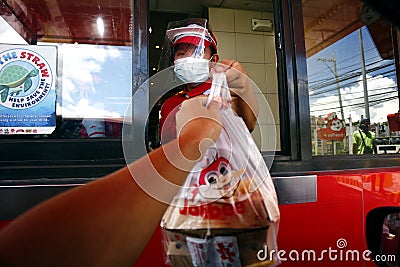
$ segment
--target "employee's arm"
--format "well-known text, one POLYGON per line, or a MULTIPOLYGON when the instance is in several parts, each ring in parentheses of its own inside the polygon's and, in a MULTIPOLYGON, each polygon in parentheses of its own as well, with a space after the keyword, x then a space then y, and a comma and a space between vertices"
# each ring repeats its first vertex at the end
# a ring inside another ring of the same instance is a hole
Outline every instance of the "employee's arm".
MULTIPOLYGON (((11 223, 0 232, 0 266, 97 266, 131 266, 139 256, 159 223, 162 216, 168 205, 157 200, 142 190, 137 181, 148 181, 158 183, 163 176, 168 182, 180 185, 183 183, 189 171, 200 157, 210 143, 202 140, 216 140, 219 135, 221 128, 219 124, 219 105, 214 103, 206 109, 203 105, 206 99, 196 98, 183 103, 181 110, 177 115, 177 127, 179 131, 179 138, 152 152, 129 166, 96 181, 76 188, 61 194, 32 209, 11 223), (210 118, 195 119, 200 116, 206 116, 210 118)), ((171 199, 177 191, 164 192, 164 188, 152 188, 157 191, 162 190, 164 199, 171 199)))
POLYGON ((253 87, 252 82, 243 66, 238 62, 234 60, 228 59, 223 59, 213 68, 213 72, 220 72, 225 71, 228 84, 231 91, 232 101, 232 108, 238 115, 238 116, 242 117, 246 125, 250 132, 254 130, 259 110, 257 100, 255 96, 253 87))

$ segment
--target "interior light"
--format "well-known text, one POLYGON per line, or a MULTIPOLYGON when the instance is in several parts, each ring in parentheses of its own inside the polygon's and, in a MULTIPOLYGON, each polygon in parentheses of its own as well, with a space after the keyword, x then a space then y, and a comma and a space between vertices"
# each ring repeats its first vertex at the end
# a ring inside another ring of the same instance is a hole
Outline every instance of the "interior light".
POLYGON ((154 67, 151 69, 154 71, 158 70, 154 67))
POLYGON ((102 18, 100 17, 98 17, 97 20, 97 28, 98 32, 102 37, 104 33, 104 22, 102 18))
POLYGON ((158 45, 155 46, 156 49, 160 49, 160 46, 158 45))

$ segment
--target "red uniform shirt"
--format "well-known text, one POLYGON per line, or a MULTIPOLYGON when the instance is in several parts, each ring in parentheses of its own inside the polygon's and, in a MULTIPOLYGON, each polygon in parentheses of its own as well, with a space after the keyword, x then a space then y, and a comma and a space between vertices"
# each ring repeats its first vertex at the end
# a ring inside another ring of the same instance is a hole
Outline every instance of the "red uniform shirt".
POLYGON ((165 101, 161 108, 161 112, 160 131, 161 142, 164 144, 176 138, 176 125, 175 116, 180 107, 181 103, 190 98, 204 94, 207 94, 207 92, 211 87, 211 81, 207 81, 195 87, 191 91, 187 91, 187 89, 185 86, 184 90, 178 93, 165 101))

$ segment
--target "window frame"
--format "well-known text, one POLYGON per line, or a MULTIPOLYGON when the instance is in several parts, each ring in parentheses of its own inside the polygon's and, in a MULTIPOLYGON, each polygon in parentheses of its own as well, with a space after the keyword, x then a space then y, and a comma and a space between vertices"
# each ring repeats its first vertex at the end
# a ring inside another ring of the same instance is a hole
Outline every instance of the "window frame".
MULTIPOLYGON (((276 37, 281 32, 282 40, 277 40, 279 88, 281 97, 280 97, 281 137, 282 153, 275 156, 271 169, 272 176, 280 176, 299 175, 313 173, 318 173, 337 170, 348 171, 356 169, 389 168, 400 165, 400 157, 398 154, 374 155, 312 156, 310 115, 308 89, 308 83, 303 24, 302 4, 301 0, 274 0, 275 10, 276 37), (278 49, 281 43, 283 49, 278 49)), ((269 156, 264 153, 264 157, 266 160, 269 156)))
POLYGON ((311 160, 311 145, 311 130, 305 125, 310 125, 310 118, 306 114, 310 114, 309 105, 307 79, 307 70, 305 58, 305 50, 303 26, 302 21, 294 20, 294 16, 301 13, 301 4, 299 8, 298 3, 287 0, 274 0, 274 19, 276 42, 278 73, 279 99, 281 134, 281 152, 277 154, 276 159, 287 160, 311 160))
MULTIPOLYGON (((4 152, 0 156, 0 220, 11 220, 29 208, 40 202, 65 190, 95 180, 120 168, 126 166, 121 139, 36 139, 16 138, 14 139, 0 139, 0 145, 4 152)), ((269 164, 274 158, 270 171, 273 177, 280 177, 327 173, 340 170, 347 173, 355 172, 359 169, 389 170, 395 166, 400 166, 400 157, 390 154, 377 157, 373 155, 321 156, 312 156, 308 95, 308 90, 301 0, 273 0, 275 8, 274 15, 276 34, 281 33, 281 37, 276 39, 279 87, 281 138, 282 151, 273 155, 267 152, 262 153, 265 160, 269 164)), ((136 0, 133 5, 133 32, 141 32, 141 36, 133 34, 133 49, 134 53, 132 57, 133 70, 132 81, 133 87, 132 94, 148 77, 148 19, 149 13, 147 0, 136 0)), ((147 119, 147 115, 140 115, 143 122, 147 119)))
MULTIPOLYGON (((349 155, 343 156, 312 156, 309 106, 306 63, 301 0, 274 0, 274 19, 276 39, 280 109, 281 144, 282 150, 275 154, 271 169, 272 174, 296 174, 333 170, 341 170, 363 168, 375 168, 390 167, 400 165, 400 157, 392 155, 366 156, 349 155)), ((69 179, 81 179, 90 181, 94 178, 103 176, 126 165, 123 153, 122 143, 120 139, 17 139, 0 139, 0 143, 6 153, 0 154, 0 185, 32 181, 33 183, 45 178, 48 183, 58 182, 63 183, 69 179)), ((137 0, 133 6, 133 32, 142 34, 132 34, 132 76, 133 94, 149 76, 148 57, 148 20, 149 16, 148 1, 144 0, 137 0)), ((139 110, 148 110, 148 94, 144 93, 141 98, 134 100, 134 105, 139 110)), ((144 117, 143 113, 134 113, 133 116, 139 118, 142 122, 136 125, 137 129, 142 130, 148 114, 144 117)), ((262 152, 266 162, 270 162, 270 153, 262 152)), ((137 158, 143 154, 143 150, 138 150, 137 158)))
MULTIPOLYGON (((77 139, 37 138, 18 136, 14 138, 0 138, 0 145, 6 153, 0 154, 0 186, 35 184, 64 184, 78 179, 80 184, 108 174, 126 165, 121 138, 112 139, 108 138, 96 139, 77 139)), ((132 32, 141 34, 132 34, 132 96, 141 85, 149 76, 148 64, 148 0, 137 0, 132 3, 132 32)), ((148 102, 138 99, 133 104, 136 110, 148 110, 148 102)), ((28 40, 30 45, 36 45, 36 37, 28 40)), ((134 111, 133 115, 139 116, 134 111)))

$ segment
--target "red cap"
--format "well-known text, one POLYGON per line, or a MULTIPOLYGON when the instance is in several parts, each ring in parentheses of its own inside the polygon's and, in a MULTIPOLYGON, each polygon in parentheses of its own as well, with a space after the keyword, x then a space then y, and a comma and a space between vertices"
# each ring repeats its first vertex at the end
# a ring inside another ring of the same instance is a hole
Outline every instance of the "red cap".
POLYGON ((184 43, 195 44, 193 45, 199 46, 203 45, 204 40, 204 46, 207 47, 212 46, 216 53, 217 49, 217 44, 216 39, 212 32, 205 28, 195 24, 191 24, 191 25, 184 27, 177 28, 171 29, 167 31, 167 35, 171 41, 173 46, 177 44, 184 43))
MULTIPOLYGON (((195 45, 199 46, 197 45, 201 44, 201 42, 203 38, 194 36, 184 36, 180 38, 173 43, 172 46, 183 43, 187 43, 195 45)), ((204 46, 206 47, 210 47, 208 46, 212 45, 212 42, 208 41, 204 39, 204 46)), ((213 46, 215 49, 216 51, 216 47, 214 44, 213 46)))

